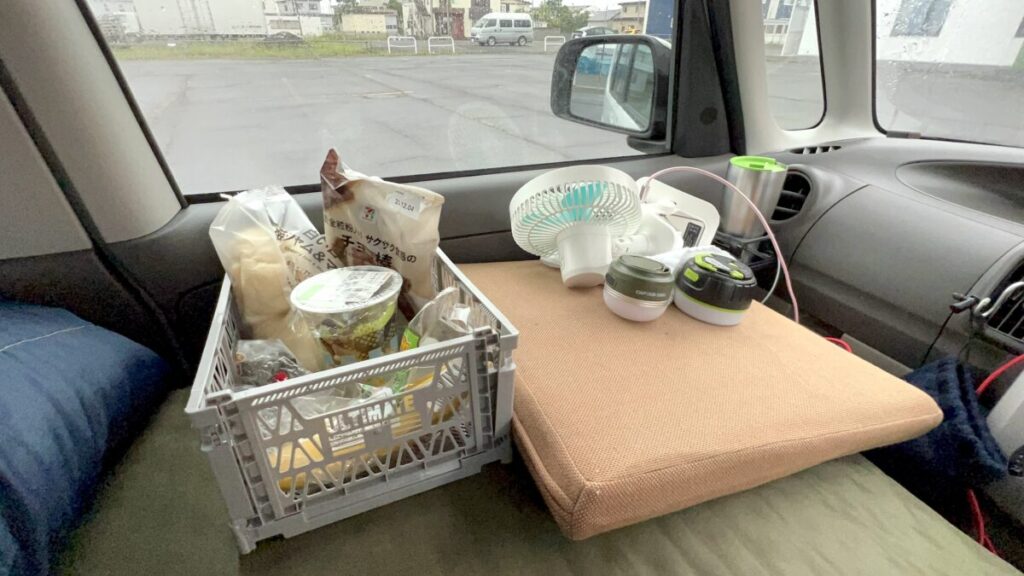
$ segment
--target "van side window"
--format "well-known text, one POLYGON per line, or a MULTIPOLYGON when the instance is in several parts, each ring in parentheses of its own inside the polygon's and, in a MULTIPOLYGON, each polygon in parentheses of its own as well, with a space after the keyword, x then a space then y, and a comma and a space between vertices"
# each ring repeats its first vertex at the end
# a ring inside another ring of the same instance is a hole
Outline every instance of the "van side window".
POLYGON ((649 118, 653 101, 654 81, 654 70, 653 55, 645 46, 635 51, 626 97, 624 103, 624 109, 638 120, 649 118))
POLYGON ((634 54, 635 44, 623 44, 619 49, 615 62, 612 67, 612 71, 611 92, 617 101, 624 102, 626 99, 626 94, 629 83, 629 75, 634 54))
POLYGON ((506 20, 502 19, 501 21, 500 19, 500 27, 503 28, 509 28, 513 27, 512 20, 506 20))
POLYGON ((515 23, 515 27, 518 28, 530 28, 532 23, 528 20, 516 20, 515 23))

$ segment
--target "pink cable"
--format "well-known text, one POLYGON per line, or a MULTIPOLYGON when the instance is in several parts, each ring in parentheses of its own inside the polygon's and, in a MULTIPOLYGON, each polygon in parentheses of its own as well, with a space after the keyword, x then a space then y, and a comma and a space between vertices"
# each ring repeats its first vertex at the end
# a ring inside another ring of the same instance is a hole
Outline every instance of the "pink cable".
POLYGON ((755 213, 766 232, 774 250, 783 274, 793 309, 793 320, 799 324, 799 310, 788 269, 774 234, 764 216, 747 195, 726 179, 706 170, 688 166, 675 166, 658 171, 649 177, 640 192, 641 202, 645 199, 651 182, 665 175, 680 172, 686 172, 700 174, 717 181, 736 193, 745 200, 748 205, 755 213))

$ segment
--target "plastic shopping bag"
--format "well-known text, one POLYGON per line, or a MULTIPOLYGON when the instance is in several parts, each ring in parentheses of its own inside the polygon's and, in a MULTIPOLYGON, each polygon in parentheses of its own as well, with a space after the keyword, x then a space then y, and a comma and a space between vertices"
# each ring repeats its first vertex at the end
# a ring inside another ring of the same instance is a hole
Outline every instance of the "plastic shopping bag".
POLYGON ((307 277, 338 266, 338 261, 328 251, 324 237, 315 229, 296 201, 282 188, 270 187, 242 192, 229 199, 210 226, 210 236, 222 265, 232 281, 234 295, 245 333, 252 339, 281 339, 306 370, 315 371, 321 369, 321 354, 317 343, 300 318, 292 312, 289 300, 291 289, 307 277))

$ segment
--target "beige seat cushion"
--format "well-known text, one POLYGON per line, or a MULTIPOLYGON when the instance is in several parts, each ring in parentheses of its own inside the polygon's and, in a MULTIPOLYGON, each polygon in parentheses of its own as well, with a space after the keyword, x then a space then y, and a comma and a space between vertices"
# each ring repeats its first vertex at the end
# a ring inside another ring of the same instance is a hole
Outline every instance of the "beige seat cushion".
POLYGON ((463 266, 466 273, 520 330, 513 425, 517 442, 554 517, 568 538, 581 539, 766 483, 833 458, 915 437, 938 425, 943 414, 926 394, 848 353, 763 306, 755 304, 739 327, 716 327, 691 319, 673 307, 655 323, 639 324, 620 319, 604 306, 600 288, 570 290, 561 285, 559 272, 533 261, 463 266))

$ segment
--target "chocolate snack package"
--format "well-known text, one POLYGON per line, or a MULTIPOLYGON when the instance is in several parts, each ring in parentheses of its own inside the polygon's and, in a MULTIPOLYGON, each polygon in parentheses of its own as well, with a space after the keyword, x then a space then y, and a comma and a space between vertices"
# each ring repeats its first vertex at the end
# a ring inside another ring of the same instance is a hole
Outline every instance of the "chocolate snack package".
POLYGON ((419 187, 392 183, 376 177, 369 177, 343 166, 336 150, 330 149, 321 170, 321 185, 324 209, 324 227, 328 248, 345 266, 374 265, 395 269, 403 278, 403 284, 397 305, 405 317, 411 319, 435 294, 431 278, 434 255, 439 243, 438 227, 444 196, 419 187))

